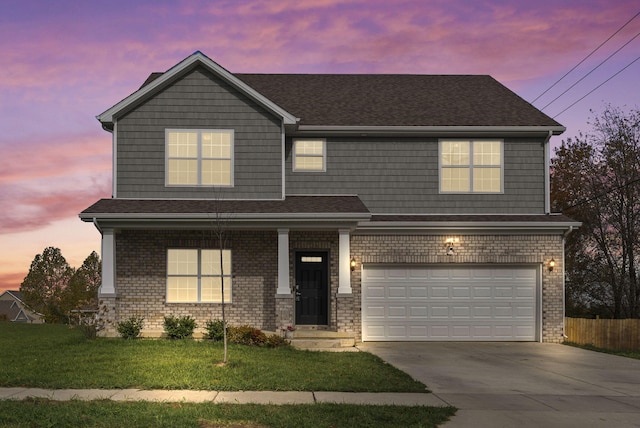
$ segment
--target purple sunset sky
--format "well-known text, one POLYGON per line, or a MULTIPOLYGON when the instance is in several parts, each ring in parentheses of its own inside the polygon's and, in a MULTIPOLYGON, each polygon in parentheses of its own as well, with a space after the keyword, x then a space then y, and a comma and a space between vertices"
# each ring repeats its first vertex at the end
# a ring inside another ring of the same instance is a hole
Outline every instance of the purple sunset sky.
MULTIPOLYGON (((198 49, 231 72, 264 73, 398 73, 421 74, 490 74, 530 102, 640 11, 636 0, 541 0, 537 1, 371 0, 175 1, 67 1, 3 0, 0 18, 0 155, 0 261, 0 289, 18 289, 34 257, 48 246, 59 247, 70 264, 77 268, 92 250, 100 251, 100 236, 93 226, 81 222, 76 215, 99 198, 111 196, 111 135, 103 130, 95 117, 138 88, 151 71, 165 71, 198 49)), ((556 119, 568 128, 565 134, 552 140, 553 145, 589 129, 590 108, 600 113, 606 104, 633 109, 640 104, 640 60, 556 119)), ((543 111, 552 117, 640 56, 640 36, 571 91, 543 111)), ((601 61, 640 32, 639 16, 559 85, 533 104, 540 109, 601 61)))

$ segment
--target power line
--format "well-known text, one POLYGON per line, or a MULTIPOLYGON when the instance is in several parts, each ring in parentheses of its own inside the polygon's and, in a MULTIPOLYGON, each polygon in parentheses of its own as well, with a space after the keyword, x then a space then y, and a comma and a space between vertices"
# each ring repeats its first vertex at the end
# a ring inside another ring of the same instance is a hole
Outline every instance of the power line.
POLYGON ((599 85, 594 88, 586 94, 557 114, 553 117, 554 119, 562 114, 578 103, 601 87, 609 81, 618 75, 632 65, 637 61, 640 60, 640 56, 639 56, 623 68, 607 79, 599 85))
POLYGON ((639 11, 621 27, 610 36, 590 53, 583 59, 566 73, 559 79, 555 82, 548 88, 531 102, 533 104, 540 98, 544 95, 578 67, 585 61, 589 58, 604 45, 616 35, 638 16, 640 15, 640 11, 639 11))
POLYGON ((542 111, 552 104, 569 91, 590 75, 592 73, 614 56, 621 50, 629 44, 639 36, 640 36, 640 32, 639 32, 623 45, 592 69, 586 74, 567 89, 555 98, 550 102, 540 109, 542 111))

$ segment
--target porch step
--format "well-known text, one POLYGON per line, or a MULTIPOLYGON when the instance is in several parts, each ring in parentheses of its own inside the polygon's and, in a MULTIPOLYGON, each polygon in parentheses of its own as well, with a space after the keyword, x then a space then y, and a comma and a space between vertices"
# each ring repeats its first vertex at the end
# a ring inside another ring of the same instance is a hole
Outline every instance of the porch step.
POLYGON ((306 329, 302 328, 291 332, 291 336, 290 341, 292 346, 298 349, 313 350, 338 351, 358 351, 355 347, 355 338, 353 333, 343 332, 337 332, 322 330, 306 329))

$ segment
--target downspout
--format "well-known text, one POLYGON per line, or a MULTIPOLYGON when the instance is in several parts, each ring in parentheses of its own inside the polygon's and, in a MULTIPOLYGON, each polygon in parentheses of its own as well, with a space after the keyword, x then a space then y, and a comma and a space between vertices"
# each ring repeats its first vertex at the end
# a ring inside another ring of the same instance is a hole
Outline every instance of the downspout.
POLYGON ((95 217, 93 217, 92 221, 97 230, 102 234, 102 230, 98 223, 97 218, 95 217))
POLYGON ((544 142, 544 146, 545 178, 544 182, 545 202, 545 214, 551 214, 550 193, 550 139, 553 134, 550 129, 546 138, 544 142))
POLYGON ((565 326, 566 310, 566 279, 565 256, 565 248, 566 240, 568 236, 573 230, 573 226, 569 226, 569 229, 563 234, 562 243, 562 285, 563 291, 562 298, 562 309, 563 307, 562 316, 563 321, 562 326, 562 331, 563 339, 567 339, 568 337, 566 334, 565 326))

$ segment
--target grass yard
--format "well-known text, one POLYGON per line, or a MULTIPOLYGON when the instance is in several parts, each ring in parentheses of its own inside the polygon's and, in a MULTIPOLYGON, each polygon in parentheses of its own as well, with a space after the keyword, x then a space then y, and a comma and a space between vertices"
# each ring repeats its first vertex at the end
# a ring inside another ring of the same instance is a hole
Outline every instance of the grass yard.
POLYGON ((0 326, 0 387, 18 386, 57 389, 67 388, 140 389, 186 389, 226 391, 237 390, 383 392, 428 392, 424 385, 375 356, 365 352, 345 353, 329 353, 301 351, 288 347, 271 349, 229 345, 229 363, 222 368, 215 365, 222 360, 222 344, 193 341, 103 339, 87 340, 78 329, 71 329, 62 325, 25 325, 3 322, 0 326))
POLYGON ((611 354, 625 357, 629 358, 640 359, 640 351, 620 351, 600 348, 590 345, 577 344, 572 342, 565 341, 564 344, 570 346, 576 347, 597 352, 601 352, 611 354))
POLYGON ((347 427, 351 428, 379 426, 388 427, 437 427, 454 414, 454 409, 441 407, 362 406, 354 405, 320 404, 298 405, 247 405, 219 404, 215 405, 182 403, 165 404, 142 402, 118 403, 106 401, 82 402, 78 401, 64 402, 50 402, 46 400, 34 400, 23 402, 0 401, 0 427, 47 427, 51 426, 114 427, 198 427, 203 428, 226 427, 252 428, 269 427, 347 427))

